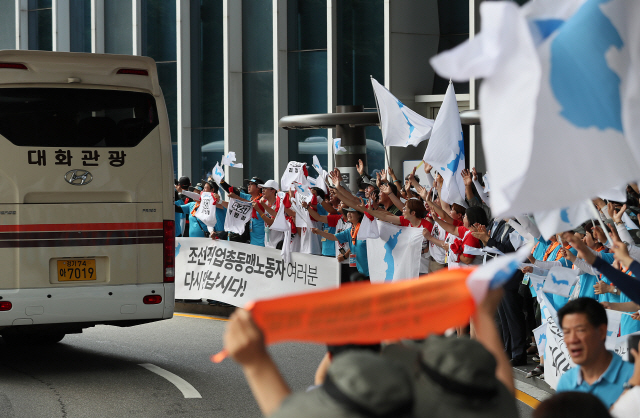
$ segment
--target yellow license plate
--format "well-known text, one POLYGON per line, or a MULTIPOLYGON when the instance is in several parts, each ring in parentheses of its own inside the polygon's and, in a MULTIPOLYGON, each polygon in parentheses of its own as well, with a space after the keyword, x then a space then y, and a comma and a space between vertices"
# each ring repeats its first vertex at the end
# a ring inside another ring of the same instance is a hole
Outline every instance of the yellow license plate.
POLYGON ((69 259, 65 260, 57 260, 58 276, 58 281, 77 281, 96 280, 96 263, 94 259, 69 259))

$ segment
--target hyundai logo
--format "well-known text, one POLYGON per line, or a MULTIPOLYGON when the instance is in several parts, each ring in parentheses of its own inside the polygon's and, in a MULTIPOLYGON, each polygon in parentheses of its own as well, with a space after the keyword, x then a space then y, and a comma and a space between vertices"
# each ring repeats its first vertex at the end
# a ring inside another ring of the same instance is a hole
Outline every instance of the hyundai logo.
POLYGON ((85 185, 89 183, 94 179, 91 173, 85 170, 76 169, 67 172, 64 177, 66 182, 72 185, 79 185, 77 186, 85 185))

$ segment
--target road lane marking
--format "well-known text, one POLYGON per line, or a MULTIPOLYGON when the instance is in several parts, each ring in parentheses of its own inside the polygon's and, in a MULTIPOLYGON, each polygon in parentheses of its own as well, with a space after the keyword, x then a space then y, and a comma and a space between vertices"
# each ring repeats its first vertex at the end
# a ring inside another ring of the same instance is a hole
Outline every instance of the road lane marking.
POLYGON ((142 367, 164 378, 170 382, 174 385, 181 391, 185 398, 202 398, 199 392, 190 384, 186 381, 180 377, 172 373, 153 364, 147 363, 142 364, 138 364, 142 367))
POLYGON ((534 409, 536 409, 541 402, 531 396, 520 390, 516 389, 516 399, 524 403, 534 409))
POLYGON ((182 314, 178 313, 174 313, 174 316, 188 317, 193 318, 205 319, 221 321, 228 321, 228 319, 222 318, 205 316, 195 315, 182 314))

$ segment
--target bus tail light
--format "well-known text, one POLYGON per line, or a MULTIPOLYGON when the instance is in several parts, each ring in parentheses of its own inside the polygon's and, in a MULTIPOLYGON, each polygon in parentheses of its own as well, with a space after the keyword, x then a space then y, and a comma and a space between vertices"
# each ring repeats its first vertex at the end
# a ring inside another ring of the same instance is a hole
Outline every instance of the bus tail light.
POLYGON ((163 220, 163 259, 164 283, 171 283, 175 282, 175 222, 171 220, 163 220))
POLYGON ((0 68, 17 69, 28 70, 28 69, 24 64, 18 63, 7 63, 3 62, 1 63, 0 64, 0 68))
POLYGON ((12 309, 12 303, 8 301, 0 301, 0 311, 8 311, 12 309))
POLYGON ((120 74, 137 75, 148 76, 148 71, 143 69, 119 69, 116 74, 120 74))
POLYGON ((158 304, 162 302, 162 296, 158 295, 148 295, 143 298, 143 303, 146 304, 158 304))

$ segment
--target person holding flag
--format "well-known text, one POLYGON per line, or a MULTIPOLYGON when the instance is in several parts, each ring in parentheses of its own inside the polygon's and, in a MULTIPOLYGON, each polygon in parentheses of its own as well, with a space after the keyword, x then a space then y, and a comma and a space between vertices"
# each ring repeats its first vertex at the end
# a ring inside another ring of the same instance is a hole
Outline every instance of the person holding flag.
MULTIPOLYGON (((221 180, 220 185, 229 195, 229 197, 246 201, 259 202, 262 197, 261 189, 257 186, 264 183, 260 178, 254 176, 250 179, 246 180, 248 193, 241 192, 239 188, 231 186, 223 180, 221 180)), ((251 215, 252 219, 249 223, 250 229, 250 244, 264 247, 265 236, 264 223, 263 219, 258 214, 254 208, 251 215)))

